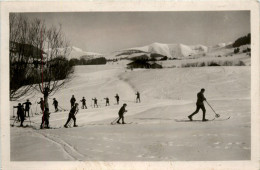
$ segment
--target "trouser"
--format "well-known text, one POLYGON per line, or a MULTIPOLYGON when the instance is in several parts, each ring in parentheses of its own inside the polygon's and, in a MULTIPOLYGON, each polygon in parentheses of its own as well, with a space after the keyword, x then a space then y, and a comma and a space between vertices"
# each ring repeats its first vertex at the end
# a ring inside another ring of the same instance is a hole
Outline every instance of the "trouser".
POLYGON ((189 116, 191 117, 199 112, 200 108, 203 112, 203 119, 205 119, 206 110, 204 104, 202 105, 198 105, 197 103, 196 107, 197 105, 195 112, 194 112, 189 116))
POLYGON ((58 105, 54 105, 56 113, 58 110, 58 105))
POLYGON ((74 103, 71 103, 71 109, 74 105, 74 103))
POLYGON ((123 115, 119 115, 119 118, 117 122, 119 123, 122 118, 122 123, 124 123, 124 116, 123 115))
POLYGON ((106 102, 106 106, 109 106, 109 102, 106 102))
POLYGON ((117 100, 117 104, 119 104, 119 100, 117 100))
POLYGON ((97 108, 98 107, 97 103, 94 103, 94 109, 96 105, 97 108))
POLYGON ((25 118, 26 116, 26 112, 28 112, 28 117, 31 115, 29 113, 30 109, 26 109, 24 113, 25 118))
POLYGON ((21 119, 20 127, 21 126, 23 126, 24 118, 24 117, 19 118, 21 119))
POLYGON ((140 104, 140 98, 136 98, 136 103, 138 103, 139 102, 140 104))
POLYGON ((72 118, 74 122, 74 125, 76 125, 76 118, 74 114, 70 113, 67 121, 65 125, 66 127, 67 125, 70 121, 72 118))
POLYGON ((20 121, 20 115, 18 111, 17 114, 18 121, 20 121))
POLYGON ((82 104, 82 109, 86 108, 87 110, 87 108, 86 104, 82 104))
POLYGON ((45 122, 46 127, 49 127, 49 117, 47 116, 43 116, 42 119, 41 127, 43 127, 43 126, 45 122))
POLYGON ((24 118, 24 113, 20 113, 16 114, 18 115, 18 121, 20 116, 20 122, 21 120, 20 125, 21 126, 23 126, 24 118))

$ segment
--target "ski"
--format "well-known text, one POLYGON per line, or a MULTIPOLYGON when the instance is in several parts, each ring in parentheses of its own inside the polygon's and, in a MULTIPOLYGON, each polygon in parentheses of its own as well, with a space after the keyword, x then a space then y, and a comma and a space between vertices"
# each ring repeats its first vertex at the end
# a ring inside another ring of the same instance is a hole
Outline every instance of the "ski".
POLYGON ((230 116, 226 118, 218 118, 208 119, 207 121, 197 120, 192 120, 192 121, 188 119, 173 119, 177 122, 202 122, 217 121, 224 121, 230 119, 230 116))
MULTIPOLYGON (((116 123, 115 123, 111 123, 111 125, 125 125, 121 123, 120 124, 116 123)), ((127 124, 132 124, 134 122, 126 122, 128 123, 124 123, 127 124)))

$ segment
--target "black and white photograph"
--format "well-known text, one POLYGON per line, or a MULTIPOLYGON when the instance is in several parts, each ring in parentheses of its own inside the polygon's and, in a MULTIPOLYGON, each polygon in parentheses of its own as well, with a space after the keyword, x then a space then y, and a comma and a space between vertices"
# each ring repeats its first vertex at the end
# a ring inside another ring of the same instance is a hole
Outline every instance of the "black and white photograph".
POLYGON ((173 162, 212 161, 250 161, 254 151, 252 147, 252 119, 257 117, 252 117, 253 103, 258 101, 252 99, 253 75, 260 75, 252 72, 256 67, 254 52, 254 34, 252 30, 252 11, 248 10, 180 10, 108 11, 28 11, 24 12, 12 11, 8 13, 8 38, 4 41, 8 46, 8 56, 4 56, 8 67, 6 74, 8 86, 6 99, 8 112, 3 114, 7 117, 10 148, 10 162, 71 162, 75 161, 130 162, 173 162))

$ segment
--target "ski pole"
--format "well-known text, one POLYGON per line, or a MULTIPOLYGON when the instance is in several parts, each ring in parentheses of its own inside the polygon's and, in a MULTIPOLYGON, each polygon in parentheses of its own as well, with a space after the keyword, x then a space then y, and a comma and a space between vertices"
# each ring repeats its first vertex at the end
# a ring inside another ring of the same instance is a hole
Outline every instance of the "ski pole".
POLYGON ((13 127, 15 122, 17 118, 17 116, 14 120, 13 124, 11 126, 13 127))
POLYGON ((30 115, 29 117, 30 127, 31 125, 30 115))
POLYGON ((113 123, 115 122, 120 119, 118 118, 120 117, 116 118, 113 122, 112 120, 111 124, 115 124, 113 123))
POLYGON ((30 107, 30 110, 33 118, 33 116, 32 107, 31 109, 30 107))
POLYGON ((206 103, 208 104, 215 114, 215 118, 216 116, 217 118, 221 116, 215 112, 215 111, 207 101, 206 99, 206 103))
POLYGON ((14 113, 14 109, 15 107, 13 105, 13 118, 15 118, 14 113))
POLYGON ((37 113, 38 115, 37 110, 38 104, 37 106, 36 104, 36 108, 35 115, 37 113))

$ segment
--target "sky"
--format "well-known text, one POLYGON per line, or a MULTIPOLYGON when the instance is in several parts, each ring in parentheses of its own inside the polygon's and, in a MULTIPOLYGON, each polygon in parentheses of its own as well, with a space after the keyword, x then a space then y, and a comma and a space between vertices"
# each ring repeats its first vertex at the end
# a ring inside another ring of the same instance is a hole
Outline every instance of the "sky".
POLYGON ((104 54, 123 49, 148 45, 155 42, 171 44, 180 43, 188 45, 202 44, 203 45, 209 46, 224 42, 233 42, 239 37, 247 35, 250 31, 250 11, 244 11, 182 11, 180 12, 93 12, 39 13, 24 13, 29 19, 38 18, 44 20, 47 26, 56 25, 61 24, 64 33, 69 41, 71 46, 74 46, 88 52, 95 52, 104 54))

